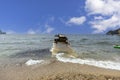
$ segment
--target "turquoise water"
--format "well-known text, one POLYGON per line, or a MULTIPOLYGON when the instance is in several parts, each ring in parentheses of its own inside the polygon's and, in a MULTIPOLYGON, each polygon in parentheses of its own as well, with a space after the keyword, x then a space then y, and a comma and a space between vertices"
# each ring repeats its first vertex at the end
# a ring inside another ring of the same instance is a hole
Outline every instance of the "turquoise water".
MULTIPOLYGON (((113 48, 113 45, 118 44, 119 46, 120 42, 120 36, 101 35, 67 35, 68 38, 70 43, 73 48, 80 56, 80 57, 85 58, 89 58, 100 59, 105 60, 103 59, 108 59, 117 60, 120 56, 120 49, 117 49, 113 48)), ((8 57, 15 54, 29 51, 34 52, 35 50, 39 52, 39 50, 44 50, 44 49, 46 50, 51 48, 53 40, 54 40, 54 35, 45 35, 41 34, 43 35, 0 35, 0 56, 3 57, 8 57)))
MULTIPOLYGON (((25 59, 32 59, 50 59, 51 57, 51 53, 49 51, 52 45, 54 39, 54 35, 41 34, 37 35, 26 35, 20 34, 22 35, 0 35, 0 59, 13 59, 14 62, 14 59, 18 59, 19 60, 24 58, 25 59)), ((102 35, 97 35, 93 34, 87 35, 82 35, 76 34, 78 35, 65 35, 67 36, 72 47, 77 53, 78 54, 80 59, 91 59, 99 61, 112 61, 120 63, 120 49, 116 49, 112 46, 117 44, 120 45, 120 36, 102 35)))

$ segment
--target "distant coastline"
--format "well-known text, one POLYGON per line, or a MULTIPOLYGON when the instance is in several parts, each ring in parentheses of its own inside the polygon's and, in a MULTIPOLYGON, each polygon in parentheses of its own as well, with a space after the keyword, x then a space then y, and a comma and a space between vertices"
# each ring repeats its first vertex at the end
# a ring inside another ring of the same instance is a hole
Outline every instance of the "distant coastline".
POLYGON ((0 34, 6 34, 6 32, 4 32, 1 30, 0 29, 0 34))
POLYGON ((120 27, 119 29, 113 30, 108 31, 106 34, 109 35, 120 35, 120 27))

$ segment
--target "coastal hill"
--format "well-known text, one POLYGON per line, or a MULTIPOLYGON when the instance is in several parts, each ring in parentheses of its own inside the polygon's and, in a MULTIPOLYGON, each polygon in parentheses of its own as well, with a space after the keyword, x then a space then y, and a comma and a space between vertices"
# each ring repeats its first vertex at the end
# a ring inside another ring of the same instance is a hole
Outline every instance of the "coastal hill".
POLYGON ((120 27, 119 29, 113 30, 108 31, 106 34, 109 35, 120 35, 120 27))
POLYGON ((6 34, 6 32, 4 32, 1 30, 0 29, 0 34, 6 34))

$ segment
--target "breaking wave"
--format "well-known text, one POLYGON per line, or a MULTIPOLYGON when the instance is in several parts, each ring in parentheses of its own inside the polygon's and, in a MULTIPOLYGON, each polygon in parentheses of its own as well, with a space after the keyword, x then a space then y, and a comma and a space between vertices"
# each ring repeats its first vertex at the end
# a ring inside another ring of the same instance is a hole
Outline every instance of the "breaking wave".
POLYGON ((29 60, 25 63, 25 64, 29 66, 32 65, 39 64, 44 62, 44 60, 35 60, 31 59, 29 60))
POLYGON ((60 53, 56 55, 56 57, 59 61, 67 63, 66 62, 74 63, 83 64, 85 64, 95 66, 103 68, 110 69, 120 70, 120 63, 116 62, 108 61, 98 61, 90 59, 87 59, 83 60, 85 59, 76 58, 72 58, 68 57, 70 58, 66 57, 62 57, 64 56, 64 53, 60 53))

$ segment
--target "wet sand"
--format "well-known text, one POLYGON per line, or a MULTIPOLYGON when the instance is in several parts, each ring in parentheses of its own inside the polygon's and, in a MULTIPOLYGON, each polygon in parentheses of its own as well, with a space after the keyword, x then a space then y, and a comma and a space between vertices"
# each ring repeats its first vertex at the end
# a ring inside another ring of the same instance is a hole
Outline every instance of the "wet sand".
POLYGON ((20 64, 12 65, 14 64, 5 65, 1 66, 0 69, 0 80, 120 80, 120 71, 107 69, 100 68, 86 65, 75 64, 71 63, 65 63, 54 60, 53 59, 51 63, 43 64, 42 65, 40 64, 29 66, 26 65, 22 63, 20 64))

